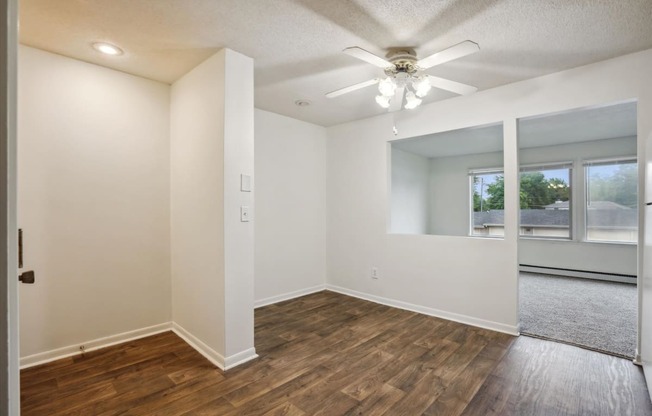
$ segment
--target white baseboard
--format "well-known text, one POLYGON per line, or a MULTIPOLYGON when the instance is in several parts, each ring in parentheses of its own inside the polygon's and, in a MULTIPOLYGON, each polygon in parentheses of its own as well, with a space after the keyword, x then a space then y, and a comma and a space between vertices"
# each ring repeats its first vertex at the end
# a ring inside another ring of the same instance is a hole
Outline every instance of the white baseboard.
POLYGON ((46 363, 60 359, 81 354, 80 346, 84 345, 84 351, 88 352, 153 335, 171 330, 172 326, 172 322, 167 322, 161 324, 100 338, 95 339, 64 347, 23 357, 20 360, 20 368, 23 369, 46 363))
POLYGON ((187 343, 212 363, 222 370, 225 370, 225 358, 221 354, 217 352, 176 323, 172 323, 172 330, 187 343))
POLYGON ((573 277, 607 281, 625 283, 634 284, 638 283, 636 277, 628 277, 623 275, 592 272, 588 271, 566 270, 555 269, 543 267, 531 266, 519 266, 519 271, 526 272, 567 277, 573 277))
POLYGON ((223 371, 225 371, 229 369, 258 357, 258 356, 255 352, 255 347, 230 356, 226 358, 176 323, 172 323, 172 330, 187 343, 203 356, 223 371))
POLYGON ((252 360, 258 358, 255 348, 252 348, 230 356, 225 358, 225 363, 224 370, 228 370, 252 360))
POLYGON ((365 300, 385 305, 415 312, 448 320, 504 333, 515 336, 519 335, 518 327, 468 316, 440 310, 396 300, 368 294, 341 287, 328 284, 325 289, 335 292, 359 298, 365 300))
POLYGON ((258 357, 254 348, 249 349, 225 358, 176 323, 172 322, 167 322, 161 324, 87 341, 72 345, 20 358, 20 368, 24 369, 57 360, 81 354, 80 346, 84 345, 84 351, 89 352, 126 342, 150 336, 172 330, 187 343, 223 371, 230 369, 258 357))
MULTIPOLYGON (((644 373, 644 377, 646 381, 647 386, 652 386, 652 364, 648 362, 643 361, 642 364, 643 369, 644 373)), ((652 399, 652 389, 648 388, 648 393, 651 399, 652 399)))
POLYGON ((322 284, 313 287, 299 290, 275 296, 270 297, 255 301, 254 306, 256 308, 258 308, 269 305, 299 297, 318 292, 322 291, 326 289, 326 284, 322 284))

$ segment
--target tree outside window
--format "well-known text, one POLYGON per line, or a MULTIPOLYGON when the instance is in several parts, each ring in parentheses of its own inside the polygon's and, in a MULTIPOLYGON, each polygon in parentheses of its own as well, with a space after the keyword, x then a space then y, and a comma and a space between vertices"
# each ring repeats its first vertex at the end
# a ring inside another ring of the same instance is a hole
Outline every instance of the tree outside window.
MULTIPOLYGON (((559 165, 545 168, 531 167, 520 174, 520 188, 519 193, 521 216, 521 225, 520 234, 539 237, 570 238, 570 224, 571 218, 570 203, 570 165, 559 165)), ((504 176, 501 171, 496 173, 478 174, 473 175, 473 235, 501 235, 504 231, 504 176)))

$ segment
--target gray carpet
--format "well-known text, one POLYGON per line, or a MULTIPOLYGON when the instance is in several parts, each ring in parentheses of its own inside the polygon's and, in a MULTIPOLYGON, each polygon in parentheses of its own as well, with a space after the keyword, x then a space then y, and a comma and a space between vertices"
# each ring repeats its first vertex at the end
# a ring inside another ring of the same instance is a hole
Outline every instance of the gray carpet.
POLYGON ((636 285, 520 272, 519 295, 521 333, 561 341, 580 346, 629 358, 634 358, 636 341, 637 291, 636 285))

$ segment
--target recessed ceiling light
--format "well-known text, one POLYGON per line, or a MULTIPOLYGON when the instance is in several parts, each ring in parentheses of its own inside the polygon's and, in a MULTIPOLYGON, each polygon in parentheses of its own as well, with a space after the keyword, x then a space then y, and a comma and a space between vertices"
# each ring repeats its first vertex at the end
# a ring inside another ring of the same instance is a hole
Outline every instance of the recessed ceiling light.
POLYGON ((305 107, 310 105, 311 103, 309 100, 301 99, 295 101, 295 105, 299 106, 300 107, 305 107))
POLYGON ((115 56, 123 54, 123 50, 120 48, 116 46, 109 43, 103 42, 97 42, 92 45, 94 49, 104 54, 111 55, 115 56))

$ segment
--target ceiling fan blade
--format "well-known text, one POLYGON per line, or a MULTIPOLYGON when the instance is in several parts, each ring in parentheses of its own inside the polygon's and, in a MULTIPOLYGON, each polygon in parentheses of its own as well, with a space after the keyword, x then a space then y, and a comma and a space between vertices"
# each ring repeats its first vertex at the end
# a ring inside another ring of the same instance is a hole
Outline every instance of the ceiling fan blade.
POLYGON ((334 98, 344 94, 376 84, 380 81, 377 77, 374 79, 370 80, 359 83, 346 87, 327 93, 326 97, 330 98, 334 98))
POLYGON ((393 64, 385 59, 371 53, 361 48, 357 47, 350 47, 345 49, 342 51, 346 54, 371 64, 383 69, 394 66, 393 64))
POLYGON ((427 69, 437 65, 463 57, 479 51, 480 49, 478 44, 468 40, 419 60, 416 65, 422 69, 427 69))
POLYGON ((388 112, 393 112, 401 110, 404 99, 405 92, 405 88, 403 87, 397 87, 395 94, 390 103, 390 107, 388 108, 388 112))
POLYGON ((475 92, 479 89, 476 87, 461 83, 446 79, 428 75, 430 82, 433 87, 449 91, 458 94, 463 95, 467 95, 475 92))

